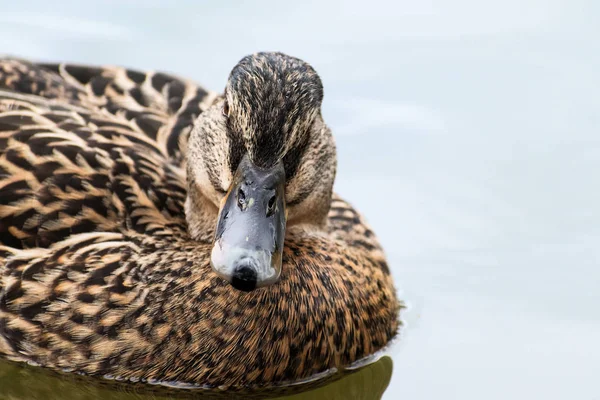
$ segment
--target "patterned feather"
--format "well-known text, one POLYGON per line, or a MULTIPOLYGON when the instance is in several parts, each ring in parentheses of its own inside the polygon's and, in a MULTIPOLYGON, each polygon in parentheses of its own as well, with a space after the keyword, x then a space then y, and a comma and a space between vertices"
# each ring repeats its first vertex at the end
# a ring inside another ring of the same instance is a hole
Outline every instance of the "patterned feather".
POLYGON ((399 304, 383 253, 373 232, 351 206, 334 194, 328 215, 326 231, 317 233, 300 227, 289 227, 284 251, 282 279, 275 285, 248 293, 235 291, 210 270, 211 229, 204 233, 207 239, 193 240, 188 233, 184 205, 188 195, 185 162, 186 145, 194 120, 221 97, 190 82, 160 73, 142 73, 114 67, 101 68, 69 65, 33 64, 22 60, 0 59, 0 355, 10 360, 31 362, 50 368, 132 380, 178 381, 208 386, 258 386, 301 379, 335 367, 343 367, 384 347, 397 332, 399 304))

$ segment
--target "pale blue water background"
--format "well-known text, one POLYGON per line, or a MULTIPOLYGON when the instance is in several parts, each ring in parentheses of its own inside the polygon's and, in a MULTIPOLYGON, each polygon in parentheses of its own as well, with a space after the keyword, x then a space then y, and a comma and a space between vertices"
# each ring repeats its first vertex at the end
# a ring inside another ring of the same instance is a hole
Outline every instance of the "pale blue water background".
POLYGON ((339 171, 336 189, 365 214, 385 246, 398 287, 411 307, 402 344, 394 352, 394 373, 384 399, 600 399, 600 138, 600 3, 592 1, 477 1, 473 0, 353 1, 336 2, 98 1, 90 2, 0 1, 0 52, 36 59, 125 66, 169 71, 195 80, 214 90, 222 90, 231 67, 244 55, 261 50, 280 50, 310 61, 321 75, 325 86, 324 116, 336 135, 339 155, 339 171))

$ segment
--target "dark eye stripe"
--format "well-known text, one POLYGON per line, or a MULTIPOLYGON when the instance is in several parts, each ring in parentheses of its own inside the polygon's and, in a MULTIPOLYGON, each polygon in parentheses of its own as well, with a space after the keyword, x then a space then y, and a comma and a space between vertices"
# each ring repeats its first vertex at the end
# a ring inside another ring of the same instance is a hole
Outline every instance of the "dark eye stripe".
POLYGON ((287 203, 287 206, 294 206, 299 204, 306 199, 311 192, 302 192, 302 194, 301 196, 297 196, 296 198, 292 200, 287 203))
POLYGON ((286 181, 290 181, 296 174, 300 164, 307 150, 310 139, 310 133, 305 135, 301 135, 300 141, 292 147, 284 157, 283 162, 286 175, 286 181))
POLYGON ((298 191, 297 190, 296 196, 287 203, 288 206, 294 206, 299 204, 305 200, 310 194, 314 192, 317 185, 319 181, 318 179, 311 179, 308 185, 304 186, 298 191))
POLYGON ((229 120, 228 120, 226 129, 229 142, 229 161, 230 169, 233 176, 242 159, 246 150, 242 137, 242 135, 235 133, 233 129, 229 120))

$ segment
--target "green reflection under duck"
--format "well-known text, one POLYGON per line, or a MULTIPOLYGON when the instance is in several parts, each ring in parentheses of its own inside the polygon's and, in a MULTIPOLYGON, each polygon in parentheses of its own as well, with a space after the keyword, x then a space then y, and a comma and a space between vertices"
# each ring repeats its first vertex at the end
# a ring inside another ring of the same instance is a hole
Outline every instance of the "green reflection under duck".
POLYGON ((259 53, 244 58, 232 70, 223 96, 206 90, 194 83, 161 73, 143 73, 120 68, 32 63, 14 59, 0 59, 0 355, 12 361, 22 361, 58 370, 132 381, 173 381, 208 387, 256 387, 301 380, 332 368, 342 368, 384 347, 397 334, 400 307, 386 261, 376 236, 356 210, 332 192, 336 168, 334 139, 321 114, 323 90, 320 78, 308 63, 280 53, 259 53))
POLYGON ((0 399, 27 400, 34 398, 42 398, 46 400, 93 400, 97 399, 114 400, 133 400, 179 398, 183 399, 198 398, 207 400, 230 399, 269 398, 274 399, 301 400, 305 399, 318 400, 373 400, 380 399, 389 384, 393 369, 393 363, 391 357, 385 356, 375 362, 357 370, 334 376, 334 380, 325 384, 318 382, 284 388, 261 390, 250 392, 223 392, 216 390, 170 390, 166 388, 147 385, 115 384, 72 375, 53 374, 26 365, 0 361, 0 381, 2 385, 0 399))

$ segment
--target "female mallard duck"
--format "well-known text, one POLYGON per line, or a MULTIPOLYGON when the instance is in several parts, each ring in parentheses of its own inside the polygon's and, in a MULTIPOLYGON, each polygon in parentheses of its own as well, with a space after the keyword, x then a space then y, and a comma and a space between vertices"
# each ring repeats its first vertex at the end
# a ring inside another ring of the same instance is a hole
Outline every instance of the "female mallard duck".
POLYGON ((336 164, 335 142, 321 115, 322 83, 315 70, 304 61, 279 53, 260 53, 245 57, 234 67, 222 96, 163 73, 142 73, 125 69, 39 64, 12 59, 0 60, 0 355, 8 359, 96 376, 109 376, 136 381, 174 381, 206 386, 257 386, 300 380, 336 367, 344 367, 382 348, 397 333, 399 305, 385 258, 376 237, 353 207, 332 193, 336 164))

